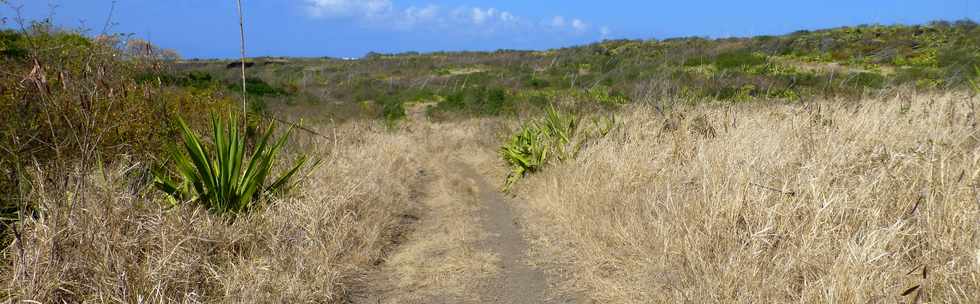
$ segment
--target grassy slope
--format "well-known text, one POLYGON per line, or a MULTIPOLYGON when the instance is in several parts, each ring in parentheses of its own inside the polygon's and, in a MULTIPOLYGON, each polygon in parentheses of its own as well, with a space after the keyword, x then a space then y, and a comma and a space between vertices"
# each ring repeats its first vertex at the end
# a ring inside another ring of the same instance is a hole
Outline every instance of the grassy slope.
POLYGON ((856 102, 818 102, 801 105, 759 105, 684 107, 663 118, 648 107, 631 108, 624 116, 624 126, 602 141, 590 147, 575 161, 528 178, 517 191, 527 203, 529 225, 546 253, 542 259, 562 263, 574 273, 566 287, 584 291, 601 303, 733 302, 738 303, 855 303, 904 302, 913 298, 900 295, 907 289, 920 285, 926 302, 963 303, 980 301, 980 282, 975 275, 980 269, 977 187, 980 177, 977 130, 979 100, 958 94, 924 95, 903 93, 856 102))

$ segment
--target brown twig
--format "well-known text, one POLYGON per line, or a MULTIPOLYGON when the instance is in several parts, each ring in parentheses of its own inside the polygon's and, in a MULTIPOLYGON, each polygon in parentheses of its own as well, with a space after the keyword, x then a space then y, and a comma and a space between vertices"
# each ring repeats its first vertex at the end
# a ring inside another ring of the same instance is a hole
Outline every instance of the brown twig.
POLYGON ((277 118, 273 116, 260 113, 252 113, 259 116, 262 118, 272 120, 281 123, 286 124, 292 127, 309 133, 316 136, 320 137, 324 139, 330 139, 330 138, 315 131, 311 129, 305 127, 299 124, 290 122, 282 119, 277 118))
POLYGON ((752 182, 751 181, 750 185, 767 190, 779 193, 785 195, 793 197, 794 197, 798 194, 794 191, 785 191, 771 187, 752 182))

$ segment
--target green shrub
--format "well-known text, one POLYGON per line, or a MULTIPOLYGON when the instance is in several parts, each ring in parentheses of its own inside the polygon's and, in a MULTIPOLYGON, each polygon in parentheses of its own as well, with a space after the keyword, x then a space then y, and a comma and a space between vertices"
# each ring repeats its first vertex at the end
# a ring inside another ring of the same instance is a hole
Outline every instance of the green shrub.
POLYGON ((465 100, 467 91, 464 90, 447 95, 443 101, 438 104, 438 109, 445 111, 458 111, 464 109, 466 106, 465 100))
POLYGON ((530 75, 525 78, 525 86, 526 86, 533 89, 541 89, 549 87, 550 85, 549 81, 545 79, 531 75, 530 75))
POLYGON ((444 100, 438 104, 434 110, 444 112, 460 112, 478 115, 498 115, 512 110, 513 102, 506 90, 501 87, 477 87, 467 88, 453 93, 446 96, 444 100))
POLYGON ((216 82, 210 74, 205 72, 194 71, 189 73, 178 79, 176 84, 183 87, 204 88, 213 86, 216 82))
POLYGON ((0 30, 0 57, 15 58, 21 59, 27 57, 28 52, 27 43, 25 40, 24 35, 12 30, 0 30))
MULTIPOLYGON (((0 226, 2 231, 12 223, 9 219, 28 217, 29 213, 17 214, 16 210, 27 211, 33 208, 28 191, 40 181, 32 180, 36 172, 75 172, 80 165, 83 171, 93 168, 97 162, 109 166, 122 159, 129 163, 153 164, 165 151, 162 147, 176 137, 177 129, 168 123, 168 118, 181 114, 192 125, 204 124, 209 111, 222 108, 232 103, 212 88, 193 90, 172 86, 158 78, 140 82, 140 75, 161 75, 169 66, 158 57, 129 57, 113 35, 90 39, 76 32, 54 30, 42 23, 33 25, 24 33, 0 32, 4 51, 17 50, 0 56, 0 113, 9 114, 0 120, 0 226)), ((57 183, 66 183, 73 175, 51 174, 47 177, 57 183)))
POLYGON ((570 146, 579 129, 579 117, 576 115, 563 113, 552 107, 546 111, 544 119, 539 124, 547 138, 549 139, 553 148, 555 157, 561 162, 574 157, 578 151, 578 145, 570 146))
POLYGON ((883 88, 886 83, 886 78, 880 74, 874 73, 865 72, 861 72, 852 76, 851 83, 855 86, 862 88, 883 88))
POLYGON ((533 124, 526 124, 502 146, 500 152, 501 156, 511 169, 509 174, 505 183, 505 190, 508 189, 520 179, 529 174, 541 170, 548 161, 549 153, 549 145, 547 142, 547 138, 541 128, 533 124))
POLYGON ((236 119, 232 114, 226 119, 212 113, 212 136, 213 144, 207 145, 181 118, 176 119, 183 139, 183 150, 174 147, 171 153, 180 182, 174 182, 167 173, 156 172, 154 183, 159 189, 169 195, 173 204, 189 201, 198 203, 211 212, 217 214, 236 214, 252 210, 268 196, 278 193, 290 187, 290 180, 307 161, 306 156, 301 156, 294 165, 270 183, 267 179, 273 168, 281 150, 288 139, 291 129, 278 139, 272 139, 275 127, 271 123, 264 133, 258 134, 259 141, 251 148, 246 145, 246 137, 240 130, 236 119))
MULTIPOLYGON (((266 96, 273 95, 271 96, 287 95, 287 92, 274 87, 267 83, 263 80, 258 78, 250 78, 252 77, 246 79, 246 85, 247 91, 249 95, 260 96, 266 96)), ((233 84, 229 86, 234 90, 240 90, 240 84, 233 84)))
POLYGON ((587 141, 605 136, 613 129, 616 124, 615 117, 604 117, 592 120, 592 129, 583 129, 580 125, 581 120, 578 115, 562 112, 551 106, 542 118, 524 124, 517 133, 512 136, 501 146, 500 153, 501 157, 510 168, 510 172, 505 182, 504 190, 508 190, 518 181, 525 176, 539 171, 552 162, 561 163, 575 158, 587 141))
POLYGON ((757 88, 754 85, 748 84, 736 87, 722 87, 715 93, 718 100, 722 100, 738 102, 743 102, 751 100, 755 96, 759 93, 757 88))
POLYGON ((394 96, 386 96, 379 101, 381 108, 382 116, 386 123, 390 126, 394 125, 398 121, 407 116, 405 111, 403 102, 394 96))
POLYGON ((485 97, 481 109, 482 114, 489 115, 497 115, 503 113, 505 109, 508 98, 508 94, 504 89, 500 88, 491 88, 484 91, 485 97))
POLYGON ((739 51, 726 52, 718 55, 714 62, 719 69, 735 69, 760 65, 766 64, 767 60, 766 56, 746 50, 737 50, 739 51))
POLYGON ((629 98, 625 95, 621 93, 617 92, 606 86, 602 85, 598 85, 593 87, 588 90, 588 95, 590 99, 600 104, 607 106, 616 106, 625 104, 629 102, 629 98))
MULTIPOLYGON (((148 71, 135 77, 136 82, 143 84, 151 84, 158 81, 162 84, 175 86, 184 88, 203 89, 215 88, 219 83, 209 73, 200 71, 194 71, 184 74, 179 74, 161 73, 154 71, 148 71)), ((240 83, 238 87, 228 87, 234 91, 240 91, 240 83)))

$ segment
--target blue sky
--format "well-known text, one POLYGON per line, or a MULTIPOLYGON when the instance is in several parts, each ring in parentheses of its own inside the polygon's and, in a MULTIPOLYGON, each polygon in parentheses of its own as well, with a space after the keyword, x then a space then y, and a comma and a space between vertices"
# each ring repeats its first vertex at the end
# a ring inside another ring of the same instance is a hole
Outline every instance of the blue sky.
MULTIPOLYGON (((249 55, 358 57, 369 51, 388 52, 454 50, 544 49, 587 43, 609 38, 645 39, 684 36, 726 37, 785 33, 797 30, 863 24, 923 23, 933 20, 980 19, 980 0, 647 0, 576 1, 572 0, 508 0, 486 1, 446 0, 244 0, 249 55)), ((228 58, 238 56, 238 29, 234 0, 116 0, 111 32, 131 33, 164 47, 175 49, 185 57, 212 58, 228 58)), ((22 4, 21 14, 27 19, 51 17, 59 26, 88 28, 100 33, 112 6, 112 0, 8 0, 13 4, 22 4)), ((14 10, 4 6, 0 11, 0 18, 13 19, 14 10)), ((9 19, 5 27, 14 26, 9 19)))

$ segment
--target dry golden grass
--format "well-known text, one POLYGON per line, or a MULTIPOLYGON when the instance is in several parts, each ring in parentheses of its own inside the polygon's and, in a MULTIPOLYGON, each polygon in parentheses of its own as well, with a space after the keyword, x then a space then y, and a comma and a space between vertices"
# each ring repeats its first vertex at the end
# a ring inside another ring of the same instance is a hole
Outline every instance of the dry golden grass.
POLYGON ((411 188, 417 187, 418 154, 405 134, 394 134, 363 125, 355 124, 340 128, 337 143, 324 143, 325 148, 311 150, 326 157, 325 162, 296 193, 265 210, 238 219, 231 223, 190 206, 165 211, 159 205, 162 201, 153 190, 147 197, 133 192, 122 170, 67 179, 73 187, 62 187, 49 183, 35 186, 33 199, 42 210, 37 218, 22 223, 21 238, 5 251, 1 295, 12 300, 31 300, 43 303, 80 302, 166 303, 177 302, 238 303, 275 303, 342 302, 347 297, 349 284, 381 258, 383 250, 397 231, 401 216, 412 211, 411 188))
POLYGON ((665 119, 650 108, 638 107, 624 111, 624 126, 584 151, 577 160, 526 179, 516 191, 526 203, 526 219, 546 259, 562 261, 571 275, 564 286, 585 292, 599 303, 890 303, 903 302, 970 303, 980 302, 980 159, 976 109, 980 101, 955 94, 922 96, 902 94, 854 103, 832 102, 786 105, 704 106, 676 110, 665 119), (905 297, 901 294, 919 285, 905 297))
MULTIPOLYGON (((603 303, 726 302, 882 303, 909 302, 980 302, 980 145, 976 109, 980 101, 953 94, 922 96, 902 94, 855 103, 819 102, 804 105, 756 104, 731 107, 707 106, 676 109, 665 118, 643 105, 621 111, 622 126, 587 147, 577 159, 522 180, 515 190, 541 264, 560 265, 566 288, 603 303)), ((391 303, 444 299, 478 300, 486 282, 498 273, 499 257, 483 249, 487 233, 475 211, 482 207, 474 194, 474 181, 456 171, 460 162, 501 183, 506 172, 494 154, 503 124, 515 124, 490 118, 448 123, 410 122, 393 132, 355 122, 322 132, 339 138, 309 150, 327 159, 298 192, 267 209, 229 223, 190 206, 165 211, 156 192, 139 192, 131 172, 121 168, 108 172, 41 174, 50 182, 34 185, 32 201, 40 203, 39 217, 24 222, 18 231, 22 237, 4 252, 1 297, 12 300, 32 300, 44 303, 77 302, 232 303, 345 302, 352 293, 379 292, 391 303), (413 232, 401 234, 406 218, 419 218, 413 232), (386 246, 399 237, 408 240, 394 251, 386 246)))

